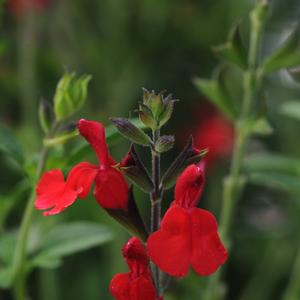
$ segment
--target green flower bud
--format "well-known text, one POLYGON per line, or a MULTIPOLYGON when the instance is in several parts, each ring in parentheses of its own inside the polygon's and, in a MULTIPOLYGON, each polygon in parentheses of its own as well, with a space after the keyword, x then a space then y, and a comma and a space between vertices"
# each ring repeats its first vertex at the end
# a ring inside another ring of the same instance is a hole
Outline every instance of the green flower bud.
POLYGON ((75 73, 66 73, 60 80, 57 86, 56 91, 54 98, 54 108, 55 116, 58 121, 65 119, 71 116, 82 107, 87 97, 87 90, 88 84, 92 77, 89 75, 82 75, 81 77, 77 77, 75 73))
POLYGON ((161 128, 171 117, 173 111, 174 103, 176 100, 172 99, 172 95, 168 95, 167 97, 163 97, 163 92, 156 94, 154 91, 150 92, 143 88, 143 104, 140 105, 139 115, 142 122, 147 126, 153 130, 161 128))

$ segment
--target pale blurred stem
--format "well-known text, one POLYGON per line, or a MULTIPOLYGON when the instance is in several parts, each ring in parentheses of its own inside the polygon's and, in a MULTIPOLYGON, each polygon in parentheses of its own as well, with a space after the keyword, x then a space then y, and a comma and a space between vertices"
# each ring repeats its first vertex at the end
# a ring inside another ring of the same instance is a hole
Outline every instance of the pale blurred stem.
MULTIPOLYGON (((39 162, 36 171, 35 178, 33 182, 34 186, 30 195, 28 199, 21 223, 18 236, 14 257, 12 269, 12 276, 15 300, 26 300, 26 254, 28 243, 28 239, 30 228, 32 221, 34 211, 35 191, 35 186, 42 173, 48 158, 48 148, 44 145, 41 150, 40 155, 39 162)), ((47 136, 52 136, 55 132, 58 125, 56 123, 50 132, 47 136)))
MULTIPOLYGON (((159 229, 161 216, 161 202, 162 192, 160 186, 160 154, 156 152, 152 149, 151 153, 152 155, 152 180, 154 185, 154 189, 151 193, 151 233, 159 229)), ((152 268, 154 280, 159 294, 160 293, 161 279, 160 272, 157 266, 153 265, 153 268, 152 268)), ((153 130, 153 143, 154 145, 160 135, 160 130, 153 130)))
POLYGON ((36 82, 35 65, 35 61, 37 45, 37 19, 34 11, 26 14, 20 21, 19 31, 18 50, 19 48, 18 57, 18 75, 20 96, 22 108, 23 115, 23 119, 25 124, 32 124, 32 122, 36 117, 36 110, 33 108, 37 107, 36 105, 36 82))
MULTIPOLYGON (((243 78, 243 87, 244 93, 241 113, 239 118, 234 125, 235 133, 235 140, 231 162, 230 171, 223 183, 223 198, 221 211, 219 229, 221 238, 229 251, 232 243, 230 234, 232 222, 234 218, 235 209, 241 193, 243 186, 241 175, 241 169, 246 147, 249 139, 250 133, 247 128, 248 121, 251 114, 252 102, 256 90, 259 85, 257 73, 257 59, 258 55, 260 38, 262 29, 262 24, 254 21, 252 16, 251 21, 251 26, 250 41, 248 59, 248 68, 244 71, 243 78)), ((222 268, 209 278, 208 284, 203 299, 206 300, 215 300, 224 299, 226 291, 222 286, 221 277, 223 268, 222 268)))
POLYGON ((287 288, 284 294, 282 299, 285 300, 290 300, 299 299, 300 295, 300 249, 299 249, 294 262, 293 267, 293 269, 290 278, 287 288))

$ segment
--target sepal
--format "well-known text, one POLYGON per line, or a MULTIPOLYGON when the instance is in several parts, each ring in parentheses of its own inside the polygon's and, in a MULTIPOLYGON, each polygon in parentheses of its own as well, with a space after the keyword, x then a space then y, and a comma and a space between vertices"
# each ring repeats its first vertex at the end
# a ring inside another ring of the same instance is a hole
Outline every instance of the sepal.
POLYGON ((128 200, 128 208, 127 210, 115 209, 105 209, 107 213, 123 226, 131 233, 138 236, 145 242, 149 234, 147 229, 140 214, 134 197, 133 190, 132 186, 131 186, 129 191, 128 200))
POLYGON ((156 152, 161 153, 166 152, 173 148, 175 140, 174 136, 170 135, 166 135, 159 137, 154 146, 156 152))
POLYGON ((111 118, 112 123, 113 123, 121 134, 132 142, 141 145, 146 146, 150 144, 150 139, 147 134, 127 119, 123 118, 111 118))
POLYGON ((132 145, 128 153, 119 164, 119 170, 134 184, 147 193, 152 191, 154 187, 151 179, 144 165, 137 154, 133 145, 132 145))
POLYGON ((184 168, 193 163, 197 163, 207 154, 208 150, 206 149, 200 150, 196 149, 193 145, 193 141, 192 137, 190 137, 185 147, 173 162, 166 172, 165 173, 162 178, 162 184, 164 189, 167 189, 172 187, 175 183, 178 176, 182 172, 184 168))

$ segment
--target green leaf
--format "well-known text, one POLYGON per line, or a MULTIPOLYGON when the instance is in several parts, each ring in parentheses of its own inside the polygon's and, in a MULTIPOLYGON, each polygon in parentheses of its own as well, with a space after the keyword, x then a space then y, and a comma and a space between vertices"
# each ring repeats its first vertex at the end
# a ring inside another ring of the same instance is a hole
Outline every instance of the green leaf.
POLYGON ((0 151, 4 152, 12 158, 21 166, 23 165, 24 161, 23 151, 21 146, 9 130, 1 126, 0 129, 0 142, 1 140, 0 147, 0 151))
POLYGON ((300 31, 298 26, 290 35, 289 37, 282 46, 269 57, 265 61, 262 66, 263 73, 267 74, 276 71, 280 69, 295 67, 295 66, 300 65, 300 31))
POLYGON ((224 69, 222 68, 216 71, 215 74, 214 79, 204 79, 198 78, 194 79, 194 84, 208 99, 210 101, 222 112, 230 119, 232 120, 236 118, 238 114, 237 111, 236 106, 233 102, 225 85, 224 76, 224 69))
POLYGON ((283 154, 266 153, 264 154, 256 154, 249 156, 247 156, 245 160, 243 165, 247 173, 248 172, 269 173, 269 172, 274 173, 278 173, 296 177, 300 177, 300 159, 298 159, 282 155, 283 154))
POLYGON ((278 173, 266 172, 263 172, 259 173, 250 173, 248 176, 248 181, 257 184, 274 188, 280 189, 288 193, 295 194, 293 195, 299 196, 300 194, 300 178, 284 174, 278 173))
POLYGON ((62 257, 76 253, 107 242, 111 240, 113 236, 111 231, 105 226, 89 222, 74 222, 72 223, 60 224, 56 226, 46 235, 41 243, 40 249, 33 259, 31 264, 35 266, 48 267, 54 267, 59 264, 62 257))
POLYGON ((282 114, 286 116, 297 120, 300 121, 300 101, 294 100, 296 101, 290 101, 283 103, 279 109, 282 114))
POLYGON ((0 268, 0 288, 3 289, 8 289, 11 285, 11 268, 0 268))
POLYGON ((244 123, 245 128, 244 129, 252 134, 263 135, 268 135, 273 133, 273 129, 266 118, 262 117, 254 119, 251 119, 244 123))
POLYGON ((229 35, 228 39, 226 43, 219 46, 213 48, 213 50, 217 56, 221 58, 221 59, 234 65, 238 66, 242 69, 246 69, 247 65, 247 57, 245 49, 242 42, 239 27, 238 25, 235 25, 230 32, 229 35))

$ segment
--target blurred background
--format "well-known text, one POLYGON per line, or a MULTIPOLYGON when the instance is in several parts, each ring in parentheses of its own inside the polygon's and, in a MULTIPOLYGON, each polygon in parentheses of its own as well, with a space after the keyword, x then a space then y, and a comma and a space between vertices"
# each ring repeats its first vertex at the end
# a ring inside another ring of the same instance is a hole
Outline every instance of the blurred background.
MULTIPOLYGON (((192 80, 196 76, 209 78, 218 61, 210 49, 226 40, 231 25, 242 20, 243 36, 246 41, 248 33, 247 16, 255 1, 247 0, 75 0, 1 0, 0 59, 0 125, 18 140, 17 152, 22 148, 28 171, 32 166, 42 142, 42 132, 38 123, 38 104, 41 97, 52 101, 57 82, 65 70, 92 74, 87 103, 74 119, 84 117, 108 124, 111 116, 121 117, 136 116, 134 111, 142 96, 142 87, 157 91, 165 89, 179 99, 170 124, 164 129, 164 133, 176 135, 176 147, 163 160, 163 169, 172 161, 191 133, 195 136, 196 147, 210 147, 208 178, 204 198, 199 205, 214 212, 218 218, 221 198, 223 176, 227 173, 232 145, 234 138, 231 125, 207 100, 195 87, 192 80)), ((234 220, 234 246, 225 270, 225 279, 228 285, 228 299, 251 300, 280 299, 288 281, 300 243, 299 229, 300 217, 300 188, 298 182, 300 174, 300 120, 287 118, 278 108, 287 100, 300 100, 300 84, 285 70, 271 76, 265 83, 264 94, 268 119, 275 132, 271 135, 263 138, 253 138, 249 146, 249 156, 271 152, 293 158, 286 175, 275 178, 271 184, 264 184, 264 176, 247 185, 234 220)), ((85 300, 111 299, 108 290, 109 281, 114 274, 128 270, 119 251, 129 236, 122 228, 107 216, 91 196, 84 201, 78 201, 61 215, 42 220, 40 212, 36 213, 35 223, 48 227, 63 221, 86 220, 107 224, 112 230, 114 238, 104 245, 66 257, 59 269, 36 269, 29 278, 29 288, 32 299, 46 300, 61 299, 85 300)), ((0 153, 0 211, 6 209, 8 201, 15 201, 9 207, 9 214, 2 218, 0 234, 19 225, 28 193, 26 189, 12 199, 9 195, 22 181, 25 173, 4 153, 0 153)), ((270 53, 281 42, 300 19, 300 0, 272 0, 261 51, 262 57, 270 53)), ((176 282, 166 296, 166 300, 189 299, 200 299, 207 280, 191 273, 189 276, 176 282)), ((60 148, 54 151, 48 167, 62 167, 68 150, 60 148)), ((125 142, 111 147, 112 152, 118 160, 125 154, 129 144, 125 142)), ((136 190, 140 208, 147 218, 148 197, 136 190)), ((7 300, 12 299, 10 293, 3 289, 0 293, 0 299, 7 300)), ((165 209, 172 200, 172 191, 165 195, 165 209)), ((91 150, 85 161, 96 160, 91 150)), ((240 85, 239 78, 233 78, 233 85, 240 85)), ((150 160, 147 154, 142 151, 143 158, 150 160)), ((78 142, 72 141, 69 150, 78 142)))

